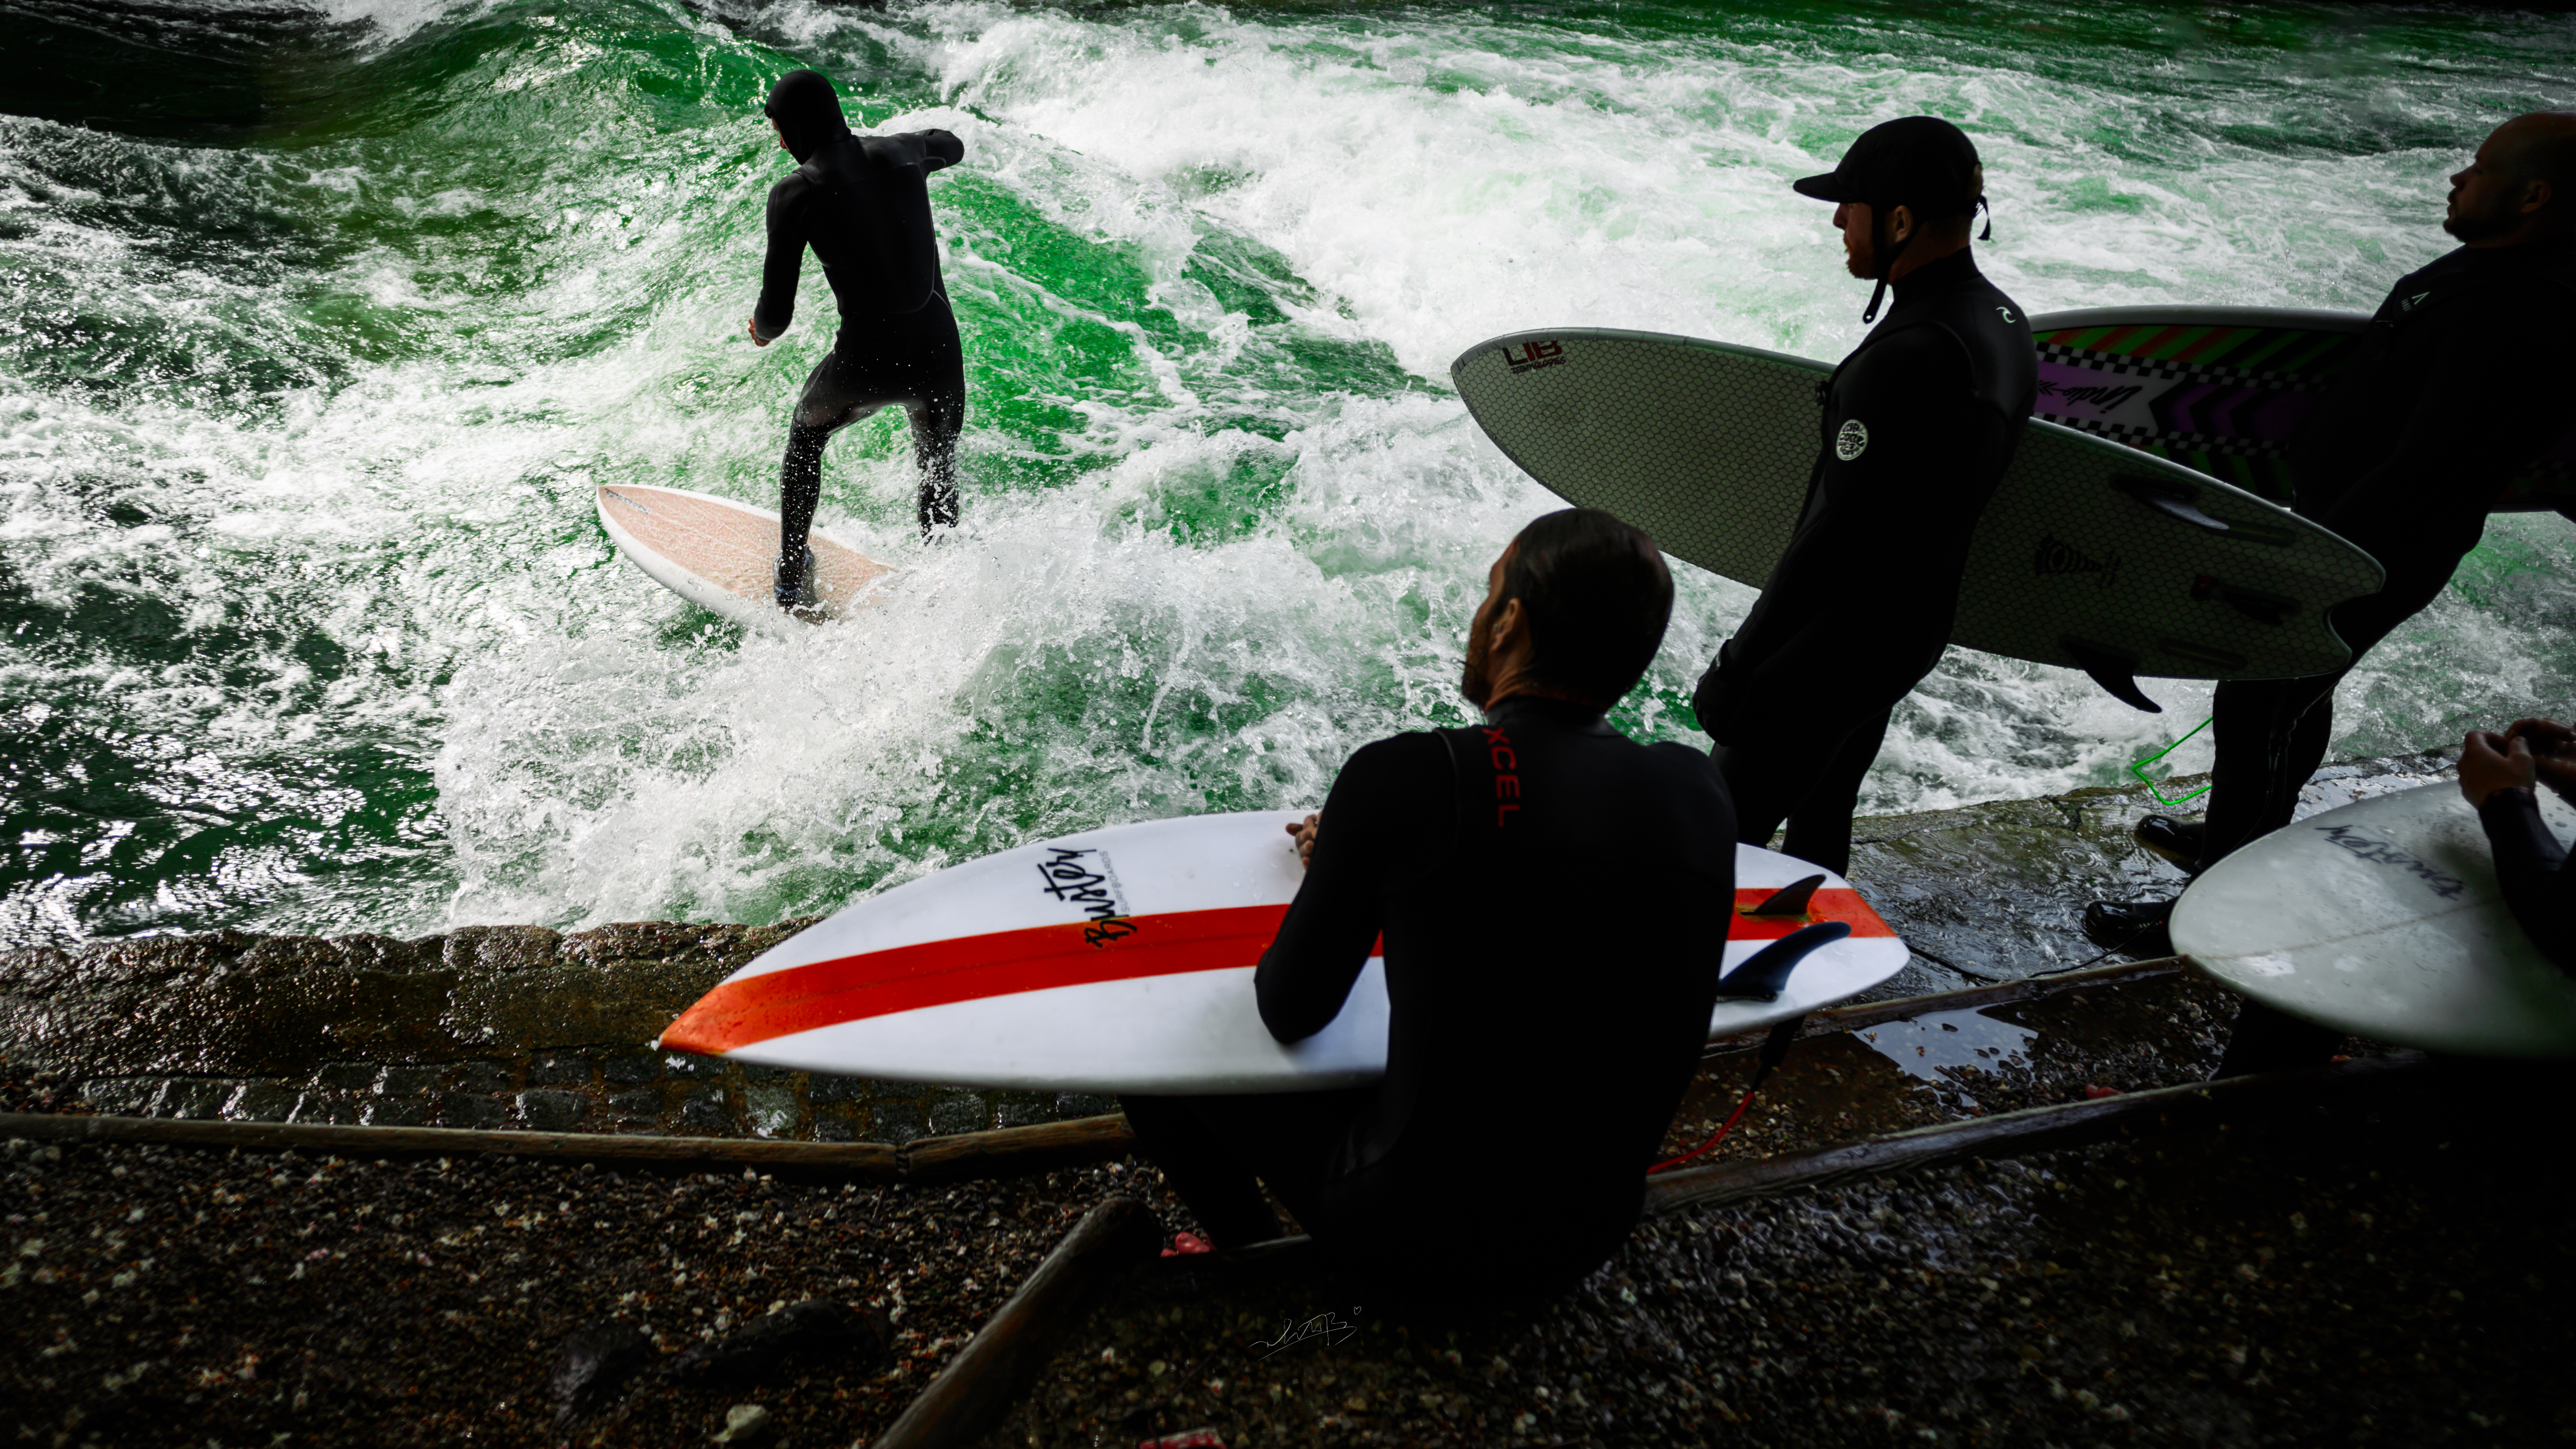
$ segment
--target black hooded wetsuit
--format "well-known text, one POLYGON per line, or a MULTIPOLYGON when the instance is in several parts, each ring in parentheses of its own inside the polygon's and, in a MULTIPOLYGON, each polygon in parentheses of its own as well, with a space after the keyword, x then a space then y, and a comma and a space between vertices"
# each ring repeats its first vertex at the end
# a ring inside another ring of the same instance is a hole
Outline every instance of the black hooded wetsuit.
POLYGON ((1262 1020, 1281 1041, 1306 1039, 1334 1020, 1381 934, 1391 1015, 1386 1077, 1359 1090, 1257 1096, 1127 1097, 1123 1104, 1143 1146, 1221 1246, 1274 1237, 1279 1227, 1252 1180, 1261 1177, 1316 1238, 1393 1280, 1450 1291, 1520 1292, 1562 1285, 1595 1267, 1623 1241, 1640 1208, 1644 1173, 1698 1064, 1714 999, 1734 901, 1732 813, 1718 772, 1696 750, 1628 741, 1587 707, 1517 696, 1498 704, 1483 727, 1397 735, 1356 751, 1331 788, 1308 874, 1255 978, 1262 1020), (1545 1171, 1517 1175, 1505 1209, 1490 1190, 1496 1165, 1524 1160, 1544 1143, 1545 1171))
POLYGON ((2214 699, 2216 752, 2202 863, 2205 867, 2252 839, 2290 824, 2300 789, 2323 762, 2332 731, 2334 687, 2375 644, 2432 602, 2482 535, 2489 510, 2515 472, 2567 432, 2576 384, 2576 354, 2566 342, 2576 323, 2576 243, 2456 250, 2400 280, 2376 314, 2356 361, 2303 422, 2290 447, 2296 509, 2377 558, 2388 573, 2381 592, 2334 607, 2328 621, 2353 653, 2354 664, 2332 674, 2289 680, 2227 681, 2214 699))
POLYGON ((1973 530, 2012 457, 2036 391, 2036 352, 2026 320, 2013 301, 1985 279, 1964 249, 1909 272, 1893 284, 1894 306, 1826 384, 1820 449, 1800 522, 1757 602, 1701 681, 1693 704, 1733 795, 1741 840, 1762 846, 1785 820, 1787 853, 1842 873, 1849 862, 1851 814, 1896 702, 1937 664, 1948 642, 1973 530))
POLYGON ((813 368, 794 413, 782 473, 782 567, 801 557, 819 493, 820 456, 830 433, 892 404, 907 409, 921 479, 917 513, 924 532, 957 521, 954 449, 963 424, 965 393, 961 343, 944 288, 925 178, 963 158, 962 142, 944 129, 885 136, 851 135, 829 83, 812 71, 796 71, 780 79, 766 108, 800 166, 772 188, 767 205, 767 251, 754 327, 764 342, 783 333, 792 320, 803 254, 811 246, 840 305, 840 327, 832 350, 813 368))

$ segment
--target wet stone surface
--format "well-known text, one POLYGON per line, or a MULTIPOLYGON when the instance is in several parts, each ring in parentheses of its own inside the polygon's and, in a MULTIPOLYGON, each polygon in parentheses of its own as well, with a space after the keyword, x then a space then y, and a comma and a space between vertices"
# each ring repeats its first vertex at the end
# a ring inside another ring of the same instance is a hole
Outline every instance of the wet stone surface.
POLYGON ((267 938, 231 933, 0 953, 0 1060, 75 1081, 55 1109, 202 1119, 766 1137, 789 1140, 904 1142, 923 1136, 1094 1115, 1115 1108, 1095 1095, 997 1092, 792 1072, 650 1050, 650 1039, 709 987, 807 922, 768 928, 634 925, 563 935, 537 928, 477 928, 407 943, 377 937, 267 938))

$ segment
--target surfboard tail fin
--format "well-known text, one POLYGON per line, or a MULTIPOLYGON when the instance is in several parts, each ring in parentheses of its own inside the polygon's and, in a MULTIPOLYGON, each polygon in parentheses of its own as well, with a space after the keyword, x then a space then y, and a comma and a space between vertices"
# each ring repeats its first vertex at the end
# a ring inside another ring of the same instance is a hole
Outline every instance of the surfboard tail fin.
POLYGON ((1778 999, 1795 967, 1813 952, 1852 934, 1850 924, 1838 920, 1807 925, 1762 949, 1720 980, 1718 996, 1721 1000, 1772 1002, 1778 999))
POLYGON ((2139 660, 2127 651, 2070 636, 2061 636, 2060 642, 2069 658, 2097 684, 2114 697, 2145 712, 2162 713, 2162 706, 2142 693, 2134 677, 2139 660))

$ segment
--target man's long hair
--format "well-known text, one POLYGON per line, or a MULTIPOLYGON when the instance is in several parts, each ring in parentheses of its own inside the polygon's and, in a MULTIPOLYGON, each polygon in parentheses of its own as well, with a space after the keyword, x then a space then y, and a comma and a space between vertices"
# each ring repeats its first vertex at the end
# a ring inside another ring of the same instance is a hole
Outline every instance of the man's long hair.
POLYGON ((1534 650, 1530 673, 1536 683, 1607 709, 1635 685, 1652 662, 1668 624, 1674 587, 1658 547, 1646 533, 1601 510, 1576 508, 1545 514, 1520 531, 1503 577, 1501 600, 1521 600, 1534 650))

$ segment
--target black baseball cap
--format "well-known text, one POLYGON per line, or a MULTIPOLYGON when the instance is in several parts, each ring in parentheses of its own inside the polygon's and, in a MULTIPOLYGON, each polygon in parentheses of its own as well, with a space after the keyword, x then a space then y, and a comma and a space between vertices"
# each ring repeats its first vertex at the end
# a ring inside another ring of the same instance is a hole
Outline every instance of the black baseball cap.
POLYGON ((1878 209, 1904 203, 1931 217, 1971 213, 1980 201, 1977 150, 1965 132, 1947 120, 1931 116, 1911 116, 1881 123, 1857 137, 1831 173, 1802 178, 1791 184, 1799 194, 1824 201, 1863 203, 1878 209))

